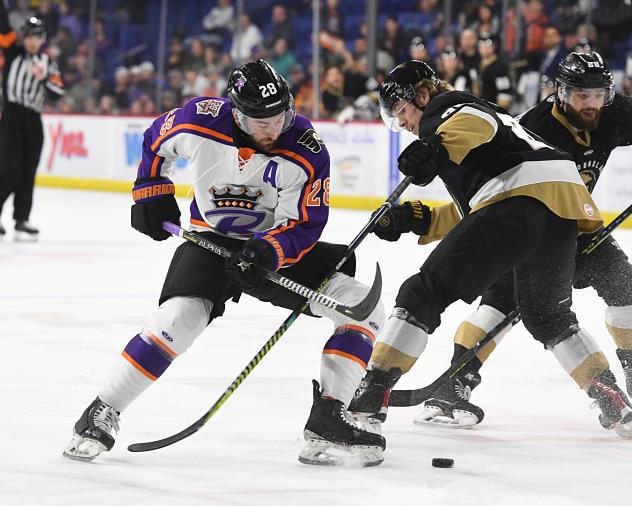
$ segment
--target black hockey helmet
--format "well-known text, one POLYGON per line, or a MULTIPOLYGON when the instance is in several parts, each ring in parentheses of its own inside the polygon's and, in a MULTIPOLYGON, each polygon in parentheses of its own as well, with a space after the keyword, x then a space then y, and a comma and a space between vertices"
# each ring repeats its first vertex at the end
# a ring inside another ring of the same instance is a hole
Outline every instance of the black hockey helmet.
POLYGON ((229 76, 228 91, 228 96, 233 107, 239 127, 249 134, 248 122, 249 118, 259 119, 272 117, 284 113, 285 117, 282 132, 286 131, 292 124, 295 116, 294 100, 289 90, 288 85, 284 78, 273 69, 271 65, 264 60, 260 59, 234 68, 229 76))
POLYGON ((429 80, 436 81, 437 79, 435 72, 429 65, 424 62, 416 60, 409 60, 400 64, 390 71, 383 83, 380 89, 380 112, 383 120, 387 127, 393 131, 397 131, 401 130, 397 117, 397 112, 392 109, 395 103, 400 100, 412 103, 416 107, 422 109, 415 100, 416 92, 415 85, 422 80, 429 80))
POLYGON ((614 98, 614 83, 613 76, 608 67, 599 54, 593 50, 587 53, 572 52, 559 63, 556 78, 556 100, 559 108, 567 100, 568 94, 573 88, 588 88, 596 89, 600 88, 605 89, 604 106, 609 105, 614 98))
POLYGON ((44 38, 46 37, 46 32, 43 20, 36 16, 30 16, 26 21, 21 27, 21 31, 22 37, 33 36, 38 36, 44 38))

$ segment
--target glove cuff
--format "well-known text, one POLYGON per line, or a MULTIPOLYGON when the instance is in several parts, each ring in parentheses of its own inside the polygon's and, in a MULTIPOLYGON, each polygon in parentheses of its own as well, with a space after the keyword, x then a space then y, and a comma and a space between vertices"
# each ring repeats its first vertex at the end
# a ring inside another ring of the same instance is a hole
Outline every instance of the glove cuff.
POLYGON ((147 203, 164 197, 170 195, 175 195, 175 184, 170 180, 163 177, 154 178, 140 179, 136 181, 132 190, 132 195, 135 203, 147 203))
POLYGON ((409 201, 407 203, 410 207, 412 211, 412 216, 411 231, 417 235, 421 236, 427 234, 430 226, 431 216, 431 212, 429 207, 419 200, 409 201))

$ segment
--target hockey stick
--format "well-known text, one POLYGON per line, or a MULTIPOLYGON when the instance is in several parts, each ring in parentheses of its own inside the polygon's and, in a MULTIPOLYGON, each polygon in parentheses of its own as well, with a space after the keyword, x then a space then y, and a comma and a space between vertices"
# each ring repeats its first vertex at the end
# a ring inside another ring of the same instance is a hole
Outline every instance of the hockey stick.
POLYGON ((623 223, 632 213, 632 204, 623 211, 611 222, 597 233, 593 237, 590 242, 581 252, 581 254, 587 254, 591 252, 613 232, 613 230, 623 223))
MULTIPOLYGON (((382 283, 380 267, 378 262, 373 283, 366 297, 354 306, 348 306, 330 297, 281 275, 276 272, 261 269, 266 279, 304 297, 309 301, 333 310, 357 321, 362 321, 368 317, 380 300, 382 283)), ((186 230, 171 222, 163 222, 163 227, 166 231, 189 241, 224 258, 229 258, 234 254, 231 250, 213 243, 202 236, 193 232, 186 230)))
MULTIPOLYGON (((305 301, 291 313, 217 400, 203 416, 191 425, 176 434, 160 440, 142 443, 135 443, 128 446, 128 450, 132 452, 144 452, 163 448, 188 437, 200 430, 214 415, 253 370, 299 316, 303 312, 309 307, 309 301, 305 301)), ((355 238, 348 245, 341 259, 328 274, 321 284, 319 289, 325 286, 328 281, 352 255, 355 250, 371 231, 379 220, 394 204, 413 180, 410 176, 402 180, 380 208, 372 215, 369 221, 355 238)))
MULTIPOLYGON (((408 407, 418 405, 428 400, 437 389, 444 381, 454 378, 463 367, 471 360, 508 325, 515 325, 520 321, 521 316, 517 309, 510 313, 475 345, 460 357, 458 362, 452 365, 440 376, 430 384, 422 388, 410 390, 393 390, 390 395, 389 406, 402 407, 408 407)), ((595 250, 608 236, 632 214, 632 204, 611 222, 597 233, 586 247, 579 254, 588 254, 595 250)))
POLYGON ((520 321, 521 316, 518 310, 513 310, 481 339, 475 346, 471 348, 459 358, 458 362, 450 366, 449 368, 430 384, 422 388, 410 390, 393 390, 390 395, 389 402, 389 406, 402 407, 408 407, 418 405, 428 400, 435 391, 446 381, 455 377, 477 354, 481 350, 509 325, 515 325, 520 321))

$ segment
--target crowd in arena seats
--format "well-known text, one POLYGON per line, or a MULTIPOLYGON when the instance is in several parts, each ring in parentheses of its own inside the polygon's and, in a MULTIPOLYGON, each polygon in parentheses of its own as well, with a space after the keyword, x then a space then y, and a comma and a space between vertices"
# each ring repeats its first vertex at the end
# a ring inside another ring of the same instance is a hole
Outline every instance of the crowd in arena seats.
MULTIPOLYGON (((617 89, 632 94, 632 35, 627 27, 632 26, 632 5, 616 0, 598 0, 589 16, 586 9, 591 2, 539 0, 508 1, 510 8, 503 14, 501 0, 452 0, 452 11, 447 17, 442 3, 437 0, 379 0, 378 5, 378 41, 374 75, 369 75, 366 2, 354 0, 321 0, 321 31, 317 37, 321 50, 319 117, 344 120, 378 118, 377 91, 387 71, 407 57, 425 61, 458 89, 467 90, 507 107, 514 114, 531 106, 550 89, 557 64, 569 51, 593 48, 601 52, 616 73, 617 89), (515 30, 516 4, 522 19, 520 33, 515 30)), ((89 2, 80 0, 11 0, 10 24, 17 32, 29 15, 36 14, 45 21, 48 33, 47 52, 58 61, 68 90, 66 96, 47 106, 47 112, 152 115, 167 111, 198 95, 224 96, 228 71, 236 62, 265 57, 289 82, 300 113, 312 116, 313 107, 311 55, 312 0, 258 0, 243 2, 246 10, 238 17, 236 0, 169 0, 164 78, 158 74, 158 32, 161 0, 99 0, 95 26, 89 27, 89 2)))

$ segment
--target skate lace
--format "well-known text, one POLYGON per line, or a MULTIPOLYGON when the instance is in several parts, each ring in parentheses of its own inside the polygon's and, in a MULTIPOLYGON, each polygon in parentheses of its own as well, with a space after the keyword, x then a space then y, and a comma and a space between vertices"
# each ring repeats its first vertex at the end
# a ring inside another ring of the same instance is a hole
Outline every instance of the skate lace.
POLYGON ((120 427, 120 421, 118 413, 113 408, 103 402, 96 409, 93 415, 93 421, 95 426, 111 435, 114 430, 118 434, 120 427))

